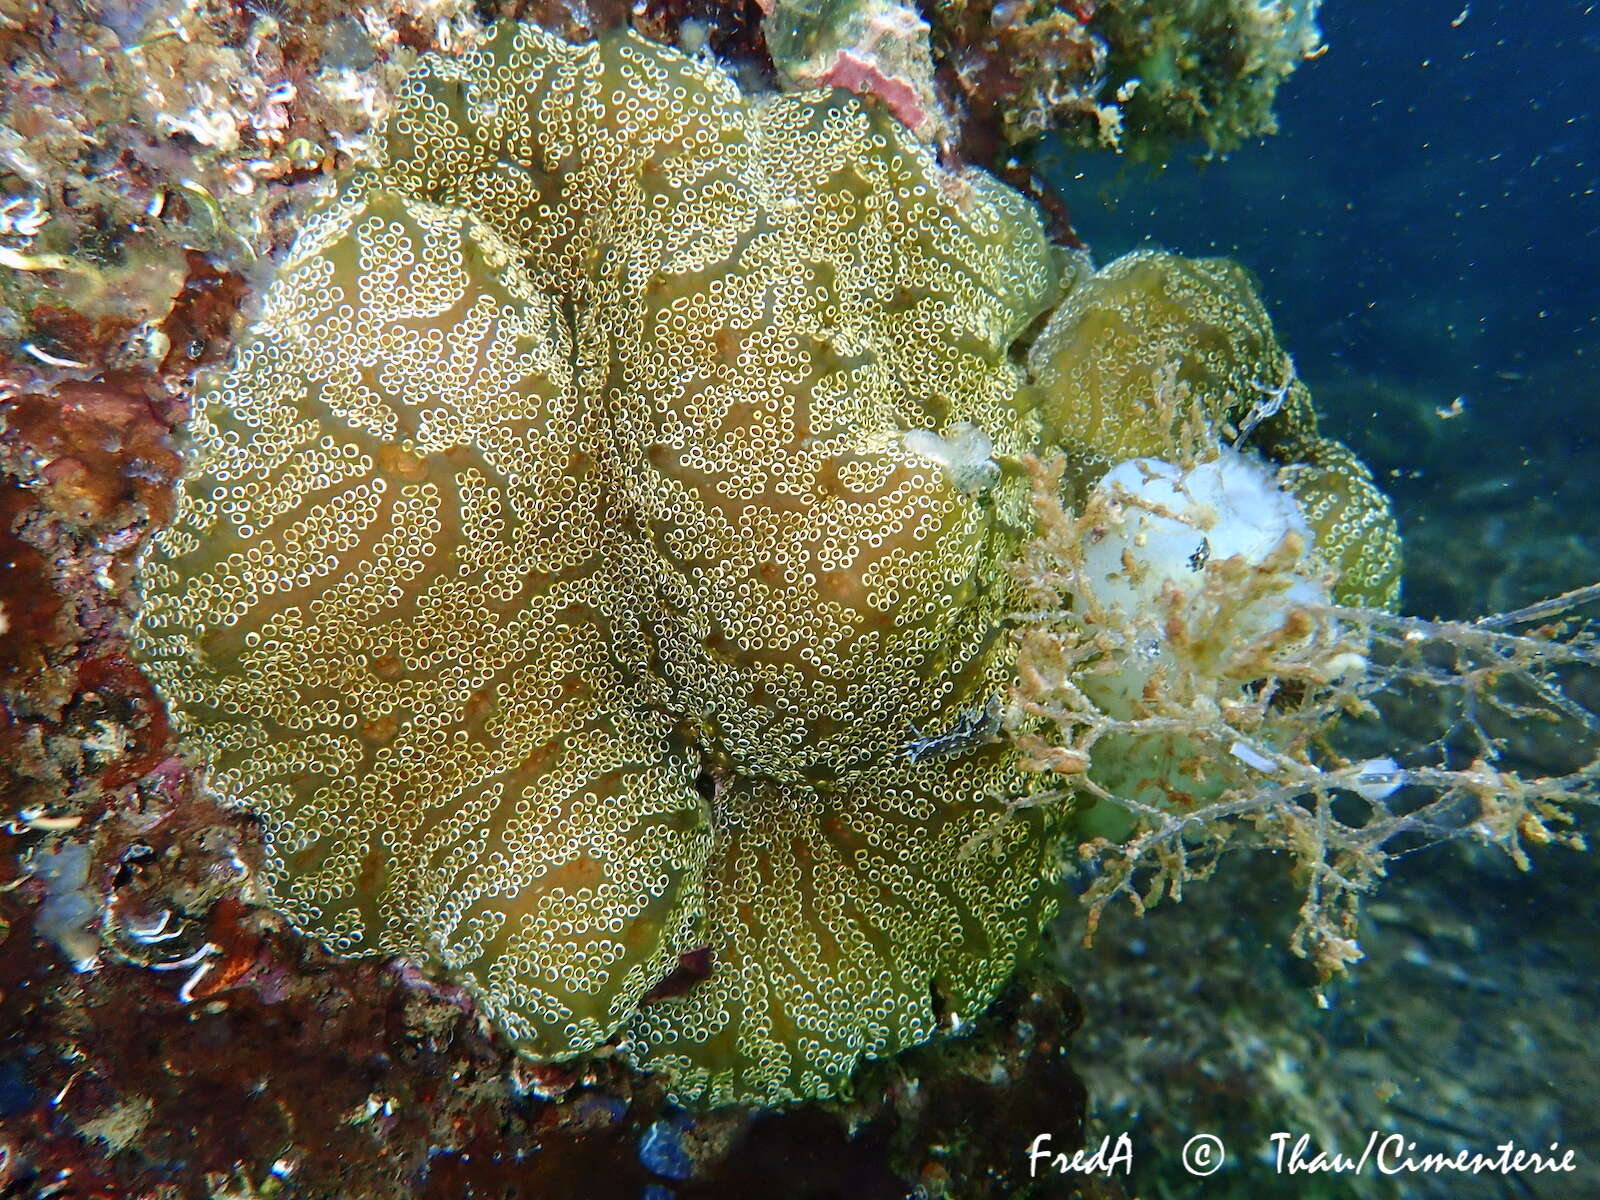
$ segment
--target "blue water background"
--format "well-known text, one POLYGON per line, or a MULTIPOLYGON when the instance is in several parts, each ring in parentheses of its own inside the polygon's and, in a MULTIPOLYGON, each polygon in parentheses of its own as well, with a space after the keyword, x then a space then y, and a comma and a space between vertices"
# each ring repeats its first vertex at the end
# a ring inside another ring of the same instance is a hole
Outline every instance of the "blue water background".
MULTIPOLYGON (((1101 262, 1145 242, 1193 255, 1227 254, 1256 273, 1283 340, 1315 393, 1329 429, 1363 453, 1395 499, 1421 578, 1411 598, 1424 607, 1458 600, 1432 585, 1426 556, 1448 553, 1443 533, 1427 529, 1460 509, 1498 505, 1503 522, 1534 512, 1543 533, 1566 519, 1583 545, 1597 543, 1593 496, 1600 417, 1600 22, 1600 4, 1560 0, 1515 5, 1439 0, 1390 5, 1328 0, 1321 12, 1328 52, 1300 68, 1279 93, 1280 134, 1199 168, 1185 158, 1157 172, 1090 155, 1049 156, 1051 173, 1069 197, 1075 221, 1101 262), (1440 418, 1455 402, 1461 397, 1461 416, 1440 418)), ((1486 600, 1585 582, 1583 556, 1559 551, 1561 563, 1486 600)), ((1455 537, 1506 536, 1462 528, 1455 537)))

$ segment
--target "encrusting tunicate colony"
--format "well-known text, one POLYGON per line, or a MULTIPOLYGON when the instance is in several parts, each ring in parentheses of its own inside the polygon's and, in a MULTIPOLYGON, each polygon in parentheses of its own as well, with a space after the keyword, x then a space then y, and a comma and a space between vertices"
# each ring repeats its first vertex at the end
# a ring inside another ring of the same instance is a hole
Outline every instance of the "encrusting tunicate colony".
MULTIPOLYGON (((774 1101, 839 1092, 860 1058, 895 1053, 989 1002, 1053 908, 1060 807, 1021 808, 995 831, 994 815, 1036 783, 987 718, 1011 684, 1012 561, 1031 527, 1023 454, 1061 451, 1088 468, 1161 449, 1106 437, 1120 413, 1074 427, 1073 339, 1097 336, 1063 305, 1026 357, 1018 340, 1068 292, 1072 261, 1048 242, 1029 202, 981 173, 946 171, 889 118, 845 92, 747 98, 721 71, 629 34, 574 47, 532 27, 508 24, 474 53, 426 56, 399 96, 382 157, 307 226, 238 355, 196 406, 181 511, 146 562, 137 646, 216 792, 261 814, 268 834, 264 891, 301 928, 340 952, 411 954, 460 981, 530 1055, 559 1059, 612 1040, 686 1099, 774 1101), (685 953, 710 947, 710 976, 674 996, 647 996, 685 953)), ((1305 507, 1327 563, 1341 565, 1338 521, 1393 532, 1381 496, 1342 483, 1336 450, 1292 404, 1263 424, 1259 445, 1299 470, 1332 519, 1305 507)), ((1283 358, 1247 284, 1244 323, 1260 314, 1260 371, 1283 358)), ((1362 587, 1383 601, 1392 563, 1362 587)))

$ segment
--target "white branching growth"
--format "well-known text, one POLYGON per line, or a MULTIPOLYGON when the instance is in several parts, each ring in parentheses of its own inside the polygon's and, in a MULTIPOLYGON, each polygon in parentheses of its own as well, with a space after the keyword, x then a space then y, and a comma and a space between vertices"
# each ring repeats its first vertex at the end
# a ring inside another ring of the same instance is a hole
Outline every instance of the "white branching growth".
POLYGON ((1104 579, 1084 566, 1086 552, 1134 499, 1093 491, 1080 514, 1067 511, 1061 502, 1061 465, 1031 462, 1039 533, 1017 568, 1031 607, 1017 616, 1018 680, 1004 725, 1032 767, 1060 784, 1022 803, 1072 801, 1085 834, 1076 849, 1092 879, 1085 894, 1091 938, 1108 903, 1125 896, 1139 911, 1210 875, 1222 854, 1243 847, 1283 853, 1304 893, 1291 945, 1327 979, 1359 958, 1358 909, 1396 856, 1463 837, 1501 848, 1526 870, 1529 845, 1583 845, 1572 811, 1600 793, 1600 645, 1582 613, 1600 601, 1600 584, 1514 613, 1468 622, 1428 622, 1381 612, 1293 602, 1290 567, 1305 551, 1293 534, 1254 566, 1238 558, 1198 563, 1199 590, 1164 585, 1155 613, 1134 617, 1100 600, 1104 579), (1141 686, 1128 693, 1130 663, 1141 686), (1264 605, 1281 615, 1263 624, 1264 605))

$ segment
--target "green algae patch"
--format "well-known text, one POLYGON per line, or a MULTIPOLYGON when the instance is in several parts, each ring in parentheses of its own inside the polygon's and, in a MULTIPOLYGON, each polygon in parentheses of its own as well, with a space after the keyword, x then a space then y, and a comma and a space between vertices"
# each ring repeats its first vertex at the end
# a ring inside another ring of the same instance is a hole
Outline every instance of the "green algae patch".
POLYGON ((1277 132, 1274 104, 1279 88, 1302 63, 1320 56, 1325 48, 1316 20, 1320 0, 1107 0, 1098 6, 1090 26, 1105 39, 1109 51, 1104 66, 1105 94, 1116 102, 1123 149, 1134 159, 1161 162, 1185 144, 1202 143, 1208 156, 1225 155, 1249 141, 1277 132))

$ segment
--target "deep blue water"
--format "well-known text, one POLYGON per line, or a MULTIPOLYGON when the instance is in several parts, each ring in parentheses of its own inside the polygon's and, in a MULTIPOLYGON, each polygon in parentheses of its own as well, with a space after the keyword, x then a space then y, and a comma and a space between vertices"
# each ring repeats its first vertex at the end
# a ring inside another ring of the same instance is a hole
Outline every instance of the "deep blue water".
POLYGON ((1081 231, 1102 261, 1146 241, 1188 254, 1226 253, 1255 271, 1284 342, 1315 391, 1329 427, 1368 457, 1395 496, 1404 527, 1415 527, 1472 485, 1465 472, 1482 476, 1480 491, 1502 490, 1509 514, 1540 486, 1567 492, 1555 506, 1592 537, 1592 483, 1575 489, 1573 475, 1592 476, 1600 423, 1600 124, 1594 111, 1600 84, 1600 4, 1568 0, 1509 5, 1459 0, 1413 0, 1397 5, 1328 0, 1320 15, 1329 52, 1301 68, 1279 92, 1280 133, 1204 166, 1182 160, 1158 172, 1089 154, 1051 163, 1081 231), (1433 408, 1448 408, 1459 395, 1465 414, 1448 425, 1433 425, 1433 408), (1424 450, 1403 422, 1420 419, 1435 436, 1424 450), (1414 413, 1397 412, 1399 395, 1408 397, 1414 413))
POLYGON ((1394 7, 1330 0, 1321 11, 1328 53, 1298 70, 1279 94, 1280 134, 1199 169, 1182 162, 1156 175, 1103 159, 1073 161, 1068 174, 1087 177, 1067 184, 1079 227, 1103 257, 1149 239, 1187 253, 1231 253, 1255 269, 1301 367, 1313 376, 1342 361, 1424 382, 1441 378, 1490 390, 1498 372, 1515 372, 1552 353, 1595 352, 1600 338, 1600 125, 1593 110, 1600 81, 1600 4, 1558 0, 1509 7, 1477 2, 1455 28, 1463 0, 1414 0, 1394 7))

